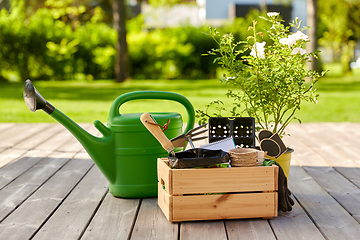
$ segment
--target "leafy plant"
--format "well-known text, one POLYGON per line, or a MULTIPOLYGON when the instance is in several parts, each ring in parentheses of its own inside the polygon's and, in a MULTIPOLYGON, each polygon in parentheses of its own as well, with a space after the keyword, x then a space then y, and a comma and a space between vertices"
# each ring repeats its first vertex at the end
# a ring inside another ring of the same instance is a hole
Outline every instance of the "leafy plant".
POLYGON ((214 77, 216 70, 213 66, 211 58, 201 57, 201 54, 210 48, 216 46, 214 42, 204 34, 205 29, 201 27, 182 26, 163 29, 157 29, 150 31, 132 32, 128 34, 129 51, 131 67, 131 76, 138 79, 157 79, 161 78, 168 79, 198 79, 214 77))
MULTIPOLYGON (((311 55, 316 57, 316 53, 307 53, 303 47, 305 43, 309 41, 308 36, 301 32, 307 28, 301 26, 301 22, 296 18, 290 26, 296 28, 296 33, 290 33, 290 27, 285 27, 279 17, 279 13, 270 12, 262 19, 271 23, 270 29, 264 29, 273 43, 267 46, 263 40, 264 33, 256 29, 257 21, 254 20, 248 31, 252 31, 252 35, 248 36, 245 41, 235 41, 232 33, 226 34, 219 39, 217 29, 210 28, 210 35, 217 43, 219 48, 210 50, 207 55, 216 55, 215 63, 219 64, 226 72, 221 81, 230 87, 226 96, 233 99, 234 105, 230 112, 232 116, 242 116, 244 113, 255 118, 258 129, 268 129, 282 137, 285 133, 285 128, 293 119, 297 119, 295 114, 300 108, 302 101, 317 102, 317 95, 314 85, 326 72, 319 73, 311 70, 305 70, 305 65, 311 55), (306 84, 305 79, 310 79, 311 83, 306 84)), ((208 112, 210 107, 216 105, 221 107, 221 101, 215 101, 206 106, 206 111, 197 110, 197 116, 202 123, 210 116, 208 112)))

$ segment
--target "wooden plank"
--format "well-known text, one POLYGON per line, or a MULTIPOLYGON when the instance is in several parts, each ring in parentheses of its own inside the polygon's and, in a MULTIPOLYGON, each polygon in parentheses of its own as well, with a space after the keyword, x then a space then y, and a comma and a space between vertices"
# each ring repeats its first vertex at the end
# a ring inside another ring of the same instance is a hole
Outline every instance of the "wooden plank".
MULTIPOLYGON (((45 142, 38 148, 43 149, 40 151, 48 151, 52 149, 57 151, 64 152, 72 152, 77 153, 81 151, 85 151, 83 147, 77 139, 65 128, 60 124, 53 124, 55 125, 59 128, 61 128, 61 131, 54 135, 56 135, 60 133, 64 136, 58 136, 50 141, 45 142), (62 138, 66 139, 66 141, 64 140, 58 141, 58 139, 62 139, 62 138), (62 137, 65 136, 67 137, 62 137)), ((86 131, 95 135, 96 136, 97 135, 96 131, 93 126, 89 123, 81 124, 79 125, 86 131)), ((88 155, 84 158, 90 158, 88 155)))
POLYGON ((306 127, 305 131, 300 126, 295 124, 290 126, 291 131, 295 133, 296 140, 298 140, 311 149, 324 160, 328 164, 325 166, 332 166, 343 175, 353 183, 359 187, 360 187, 360 164, 358 156, 359 152, 358 145, 354 145, 352 141, 347 140, 344 136, 334 134, 335 138, 324 134, 325 130, 320 130, 325 127, 318 126, 317 127, 313 125, 306 127), (315 135, 309 134, 309 138, 304 132, 313 132, 316 130, 311 130, 312 128, 317 129, 315 135), (340 141, 343 143, 340 148, 336 143, 339 143, 340 141), (343 148, 344 144, 348 146, 343 148), (322 135, 318 136, 317 137, 317 133, 322 135))
MULTIPOLYGON (((18 130, 20 128, 21 124, 14 124, 10 125, 4 124, 0 124, 3 126, 0 129, 0 143, 7 139, 8 136, 13 136, 11 135, 17 134, 21 132, 22 131, 18 130)), ((1 143, 0 145, 1 147, 1 143)), ((24 124, 23 125, 24 127, 24 124)))
POLYGON ((170 165, 167 165, 168 162, 169 161, 164 158, 159 158, 157 161, 157 173, 158 181, 160 185, 165 186, 166 191, 170 193, 174 192, 173 191, 172 186, 173 186, 172 181, 172 172, 169 166, 170 165))
POLYGON ((331 131, 331 133, 336 134, 336 139, 339 135, 342 140, 345 143, 358 147, 360 143, 360 138, 359 140, 360 135, 359 130, 360 132, 360 124, 356 123, 347 123, 341 122, 343 123, 322 123, 321 126, 324 126, 326 129, 331 131))
MULTIPOLYGON (((225 222, 228 238, 230 240, 263 240, 265 239, 270 240, 274 240, 276 239, 268 222, 268 220, 258 219, 247 219, 245 220, 226 220, 225 222)), ((296 239, 294 238, 287 238, 290 239, 296 239)))
POLYGON ((360 198, 360 189, 339 173, 330 167, 303 167, 321 186, 326 191, 333 197, 334 197, 339 204, 343 207, 360 223, 360 206, 358 202, 360 198))
MULTIPOLYGON (((287 239, 296 240, 310 239, 313 240, 323 240, 325 239, 319 230, 306 213, 300 206, 296 200, 292 210, 293 211, 287 213, 279 212, 279 216, 269 221, 272 228, 276 236, 276 239, 281 240, 289 240, 287 239)), ((258 237, 260 238, 257 239, 267 239, 258 237)), ((246 239, 252 239, 251 237, 246 239)))
POLYGON ((2 134, 2 132, 6 131, 11 128, 15 126, 17 124, 15 123, 0 123, 0 134, 2 134))
POLYGON ((61 129, 60 131, 53 135, 46 141, 40 144, 33 149, 47 151, 53 151, 56 149, 57 149, 68 142, 68 141, 73 140, 74 137, 73 136, 69 131, 60 125, 61 129))
MULTIPOLYGON (((80 144, 64 127, 59 124, 45 124, 43 127, 43 124, 39 124, 40 128, 33 124, 27 124, 28 128, 34 128, 35 133, 27 139, 17 143, 15 146, 6 150, 0 154, 0 167, 8 164, 15 161, 22 156, 26 154, 29 155, 29 152, 36 151, 42 156, 47 156, 43 153, 49 154, 55 150, 58 151, 63 151, 76 153, 84 149, 80 144), (37 134, 36 131, 40 131, 37 134)), ((94 129, 90 124, 83 124, 85 129, 94 129)))
POLYGON ((334 128, 336 128, 338 132, 340 132, 347 140, 349 142, 353 145, 355 146, 359 146, 360 142, 360 124, 358 123, 342 123, 340 124, 332 123, 331 127, 334 128))
POLYGON ((173 197, 166 192, 163 188, 163 186, 160 182, 158 185, 158 205, 166 217, 170 222, 173 222, 173 197))
POLYGON ((51 139, 56 135, 62 131, 63 131, 63 127, 61 125, 57 124, 50 124, 50 127, 45 131, 41 131, 29 138, 25 141, 23 141, 16 145, 16 148, 23 149, 28 149, 26 150, 33 149, 41 150, 43 149, 37 147, 47 143, 49 139, 51 139))
POLYGON ((56 211, 40 229, 34 237, 33 239, 77 239, 81 237, 92 217, 96 211, 104 196, 108 190, 108 182, 95 165, 94 165, 72 192, 68 196, 56 211))
POLYGON ((303 131, 303 125, 292 125, 291 129, 296 135, 295 139, 294 137, 287 139, 292 144, 297 146, 298 150, 294 155, 294 159, 301 164, 306 171, 329 193, 359 222, 360 220, 359 206, 357 202, 360 196, 360 192, 359 188, 360 184, 360 170, 357 166, 357 158, 352 158, 344 163, 349 167, 337 167, 337 165, 343 165, 343 158, 339 157, 335 159, 328 154, 321 152, 315 150, 318 148, 322 148, 329 149, 329 145, 336 143, 340 144, 342 146, 347 146, 348 150, 355 152, 359 149, 348 149, 356 147, 348 134, 344 134, 344 129, 339 127, 344 125, 342 124, 332 124, 326 123, 321 125, 307 124, 305 128, 307 131, 303 131), (325 160, 325 156, 331 163, 335 164, 333 169, 325 160), (310 140, 307 139, 306 132, 310 132, 310 140), (331 131, 331 135, 327 134, 330 129, 331 131), (302 140, 301 143, 298 139, 302 140), (354 183, 357 187, 353 185, 354 183))
POLYGON ((206 195, 173 196, 173 221, 187 221, 200 220, 223 219, 246 218, 265 218, 269 217, 271 218, 277 215, 277 192, 267 192, 265 193, 252 193, 230 194, 206 195))
POLYGON ((249 167, 244 168, 240 167, 226 168, 191 169, 172 169, 172 176, 173 192, 169 192, 169 194, 189 194, 204 193, 239 192, 268 191, 274 191, 277 185, 274 178, 277 166, 271 166, 267 167, 261 166, 249 167))
POLYGON ((187 222, 181 223, 180 228, 180 240, 200 239, 213 240, 227 240, 226 232, 225 228, 224 223, 223 221, 202 221, 198 222, 187 222))
POLYGON ((360 161, 358 161, 359 149, 354 147, 349 144, 344 143, 343 139, 338 137, 326 127, 321 127, 322 125, 305 125, 295 125, 291 129, 292 132, 296 131, 296 138, 314 151, 324 159, 330 166, 343 167, 360 167, 360 161))
POLYGON ((22 141, 25 141, 32 136, 36 135, 38 132, 42 131, 46 131, 50 126, 49 124, 41 123, 37 124, 17 124, 15 128, 11 128, 15 130, 13 131, 12 131, 5 135, 0 134, 0 148, 8 148, 13 147, 18 143, 22 141))
MULTIPOLYGON (((9 148, 11 149, 7 149, 1 153, 0 154, 0 168, 17 160, 21 157, 25 155, 23 154, 29 153, 29 149, 9 148)), ((47 155, 49 154, 48 152, 47 155)))
POLYGON ((18 142, 20 142, 27 138, 33 136, 31 135, 36 135, 36 129, 41 129, 41 125, 45 128, 45 126, 49 126, 49 124, 48 124, 42 123, 44 124, 15 124, 13 127, 5 131, 0 133, 0 148, 8 148, 13 146, 18 142))
MULTIPOLYGON (((80 143, 75 137, 71 135, 71 138, 58 148, 55 150, 59 151, 74 152, 78 152, 85 149, 83 147, 80 143)), ((96 137, 96 133, 92 124, 88 123, 89 124, 80 124, 81 128, 82 126, 84 130, 89 132, 90 133, 95 135, 96 137)))
POLYGON ((29 239, 55 210, 60 205, 63 200, 76 185, 93 164, 92 160, 71 160, 53 176, 10 215, 0 224, 0 239, 29 239))
POLYGON ((115 240, 128 239, 130 236, 140 202, 140 199, 131 199, 115 198, 108 192, 105 198, 99 209, 96 213, 88 228, 86 230, 82 238, 88 240, 92 239, 97 240, 101 235, 101 239, 113 239, 115 240))
POLYGON ((5 187, 0 191, 0 221, 3 219, 39 188, 42 184, 64 165, 70 158, 62 158, 60 152, 58 155, 43 159, 34 165, 27 171, 5 187))
MULTIPOLYGON (((351 151, 355 155, 350 159, 355 163, 353 167, 344 167, 339 164, 332 166, 337 170, 353 183, 360 188, 360 170, 359 166, 360 164, 360 160, 357 156, 360 152, 359 148, 360 140, 359 138, 360 134, 360 124, 352 123, 324 123, 320 125, 324 127, 325 125, 326 129, 331 129, 334 141, 339 142, 341 151, 351 151), (346 144, 347 149, 342 147, 346 144), (341 139, 341 143, 336 140, 341 139), (351 134, 350 132, 351 129, 351 134)), ((341 162, 347 158, 340 158, 341 162)))
POLYGON ((299 128, 294 128, 292 124, 291 127, 292 133, 291 137, 284 136, 284 140, 290 147, 295 146, 294 153, 292 154, 292 158, 302 159, 301 160, 301 165, 303 166, 320 167, 325 166, 329 166, 329 165, 323 157, 318 153, 317 149, 314 149, 314 145, 309 146, 307 143, 308 141, 312 142, 312 139, 308 140, 306 139, 307 135, 306 133, 303 134, 304 131, 299 128))
POLYGON ((131 237, 131 239, 145 239, 149 240, 153 239, 160 240, 165 240, 178 239, 178 227, 179 227, 178 223, 170 223, 166 218, 157 205, 157 198, 146 198, 148 199, 143 199, 140 208, 131 237))
MULTIPOLYGON (((324 141, 320 138, 316 138, 316 136, 310 135, 310 139, 308 141, 303 133, 304 131, 297 125, 291 125, 291 130, 296 132, 296 141, 298 141, 305 145, 312 150, 316 154, 321 158, 325 161, 326 164, 322 163, 321 166, 332 166, 352 182, 360 188, 360 177, 359 160, 357 156, 347 157, 346 156, 347 153, 342 154, 341 152, 345 152, 348 151, 352 152, 352 155, 356 155, 359 154, 359 150, 356 144, 354 146, 349 138, 347 141, 344 134, 340 135, 333 133, 334 137, 330 137, 322 134, 329 128, 324 129, 319 133, 323 135, 324 141), (352 149, 344 149, 335 145, 333 147, 329 146, 329 140, 324 139, 329 137, 331 142, 341 142, 345 145, 353 145, 352 149), (321 147, 327 149, 335 148, 339 150, 333 150, 317 151, 321 147), (339 152, 339 153, 334 156, 330 153, 335 151, 339 152)), ((309 166, 314 166, 314 164, 310 165, 309 161, 305 164, 309 166)), ((323 127, 318 126, 317 129, 322 129, 323 127)), ((325 125, 329 124, 321 124, 321 126, 325 125)), ((306 158, 302 158, 303 162, 306 158)))
MULTIPOLYGON (((357 203, 360 198, 360 189, 351 182, 337 171, 333 168, 329 166, 324 159, 323 159, 313 151, 307 147, 302 143, 298 141, 295 138, 289 139, 292 144, 297 146, 298 152, 293 156, 293 160, 301 164, 306 171, 311 176, 333 197, 360 223, 360 205, 357 203)), ((360 173, 360 168, 355 168, 358 172, 360 173)))
POLYGON ((326 239, 357 239, 360 234, 360 224, 343 208, 303 169, 299 166, 293 165, 290 169, 290 175, 289 180, 290 184, 290 188, 300 203, 306 210, 326 239))
POLYGON ((40 153, 36 153, 33 157, 30 153, 25 157, 22 158, 17 161, 2 168, 0 168, 0 189, 1 189, 20 175, 22 174, 34 165, 40 161, 43 157, 38 154, 40 153))
MULTIPOLYGON (((51 127, 46 130, 48 131, 41 132, 37 134, 32 136, 25 141, 23 141, 19 143, 15 146, 11 148, 7 149, 0 154, 0 167, 4 166, 10 163, 15 161, 25 154, 34 149, 40 144, 46 141, 62 129, 58 126, 54 124, 49 126, 51 127)), ((47 154, 49 154, 53 151, 48 151, 47 154)))

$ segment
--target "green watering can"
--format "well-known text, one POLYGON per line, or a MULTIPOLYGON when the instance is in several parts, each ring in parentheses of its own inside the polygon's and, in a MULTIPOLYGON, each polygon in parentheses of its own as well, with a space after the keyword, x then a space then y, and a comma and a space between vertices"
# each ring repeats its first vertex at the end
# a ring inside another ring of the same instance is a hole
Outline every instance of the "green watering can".
MULTIPOLYGON (((157 196, 158 183, 157 178, 157 158, 162 157, 167 157, 168 153, 164 150, 160 144, 144 126, 139 119, 142 113, 120 114, 119 109, 121 105, 129 101, 141 99, 159 99, 176 101, 184 106, 187 110, 188 118, 186 129, 182 133, 183 122, 180 114, 172 112, 164 112, 150 113, 159 125, 165 125, 170 118, 169 128, 165 132, 166 136, 171 139, 189 131, 194 127, 195 115, 193 105, 183 96, 175 93, 158 91, 139 91, 126 93, 116 98, 111 107, 107 126, 97 120, 93 124, 103 136, 97 137, 90 134, 45 100, 39 93, 32 84, 30 80, 26 80, 24 88, 24 99, 30 110, 34 112, 40 108, 47 113, 60 123, 72 133, 82 145, 108 181, 110 193, 115 197, 130 198, 152 197, 157 196)), ((177 152, 184 149, 178 148, 177 152)))

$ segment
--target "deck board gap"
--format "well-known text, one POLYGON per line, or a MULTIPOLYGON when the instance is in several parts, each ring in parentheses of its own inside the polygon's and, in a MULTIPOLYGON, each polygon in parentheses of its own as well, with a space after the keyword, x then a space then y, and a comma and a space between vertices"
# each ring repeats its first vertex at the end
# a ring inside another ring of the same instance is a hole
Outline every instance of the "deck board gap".
POLYGON ((140 210, 140 205, 141 207, 142 201, 143 199, 141 198, 139 202, 135 213, 134 218, 132 222, 131 226, 127 240, 130 240, 133 232, 136 221, 140 210))
POLYGON ((271 223, 270 219, 265 220, 267 221, 274 236, 276 240, 278 240, 278 238, 276 234, 276 232, 273 227, 271 223))
POLYGON ((39 134, 44 131, 46 131, 52 127, 52 125, 48 124, 38 124, 40 125, 36 126, 35 127, 35 133, 31 132, 34 131, 33 129, 30 131, 26 131, 21 133, 21 139, 15 139, 15 141, 12 139, 14 141, 13 144, 15 144, 4 148, 7 149, 12 149, 16 148, 17 145, 22 143, 27 140, 33 138, 38 134, 39 134), (37 127, 38 127, 42 125, 41 130, 37 131, 36 128, 37 127))
MULTIPOLYGON (((6 148, 4 152, 12 150, 24 150, 20 155, 16 157, 11 160, 4 163, 0 162, 0 168, 10 164, 20 159, 28 154, 29 154, 29 152, 38 150, 37 148, 62 131, 62 129, 56 126, 57 125, 51 125, 51 123, 47 129, 48 131, 50 128, 50 134, 47 136, 42 136, 39 138, 45 138, 38 142, 34 145, 30 145, 30 146, 22 144, 26 141, 23 141, 10 148, 6 148), (59 128, 58 130, 55 129, 59 128)), ((32 136, 25 140, 30 140, 30 141, 39 137, 35 136, 32 136)), ((49 152, 45 157, 48 156, 54 152, 56 151, 54 150, 50 151, 49 152)), ((38 133, 42 135, 43 132, 38 133)))
POLYGON ((360 189, 360 186, 354 182, 351 178, 347 177, 347 175, 337 169, 337 167, 333 167, 333 169, 341 175, 351 183, 355 186, 355 187, 360 189))
POLYGON ((24 174, 28 171, 35 165, 41 161, 45 158, 47 157, 41 157, 43 158, 39 158, 37 162, 36 160, 36 162, 31 165, 33 166, 31 166, 24 171, 22 172, 7 183, 4 186, 0 187, 0 191, 5 188, 10 184, 16 180, 18 178, 24 174))
MULTIPOLYGON (((0 219, 0 224, 3 221, 16 210, 35 193, 50 179, 61 169, 69 162, 70 162, 71 158, 69 158, 65 163, 46 179, 40 184, 30 193, 23 199, 11 210, 9 212, 3 219, 0 219)), ((29 170, 30 169, 36 165, 33 165, 29 170)), ((45 159, 47 157, 45 157, 41 159, 45 159)))
MULTIPOLYGON (((3 186, 0 186, 0 191, 10 184, 18 178, 24 174, 28 171, 34 166, 41 161, 50 156, 54 153, 60 151, 54 150, 53 152, 49 152, 49 153, 42 157, 39 157, 38 161, 35 162, 24 171, 22 172, 7 183, 3 186)), ((74 152, 74 153, 71 157, 71 159, 75 157, 76 155, 82 151, 82 149, 77 150, 79 151, 74 152)), ((16 160, 12 162, 9 163, 9 164, 19 160, 31 150, 30 150, 26 152, 16 160)), ((0 166, 0 168, 2 167, 6 167, 7 165, 3 166, 0 166)), ((67 164, 65 163, 63 166, 64 166, 67 164)), ((60 170, 62 167, 58 169, 60 170)), ((62 153, 64 152, 59 152, 62 153)))
POLYGON ((178 240, 182 239, 180 238, 181 228, 181 222, 179 222, 178 225, 178 233, 177 240, 178 240))
POLYGON ((229 236, 227 230, 226 224, 224 220, 222 221, 225 229, 226 239, 228 239, 229 240, 229 236))
MULTIPOLYGON (((46 223, 54 214, 58 209, 59 208, 60 208, 63 203, 71 193, 78 185, 88 173, 95 165, 94 162, 92 165, 84 174, 74 185, 70 190, 62 199, 59 203, 53 210, 45 219, 40 225, 34 232, 30 237, 29 239, 33 239, 36 235, 46 223)), ((60 168, 59 169, 59 170, 65 166, 66 164, 72 160, 75 160, 72 158, 76 155, 74 155, 71 159, 60 168)))
MULTIPOLYGON (((98 211, 100 207, 104 201, 105 198, 108 193, 109 188, 108 190, 107 188, 107 192, 106 190, 103 195, 98 204, 94 210, 88 221, 85 225, 83 229, 78 238, 79 239, 81 239, 85 233, 87 228, 88 228, 94 217, 98 211)), ((82 178, 90 171, 91 168, 95 166, 95 163, 89 170, 89 171, 86 172, 82 178)), ((80 179, 79 183, 81 181, 80 179)), ((74 189, 76 187, 75 185, 74 189)))
MULTIPOLYGON (((360 219, 354 217, 350 210, 350 209, 339 200, 329 191, 324 187, 323 188, 328 195, 336 202, 347 212, 348 212, 351 217, 353 217, 360 225, 360 219)), ((346 179, 353 185, 357 188, 360 189, 359 186, 354 183, 342 173, 336 169, 336 167, 329 166, 331 167, 331 168, 342 176, 346 179)), ((304 167, 299 164, 304 170, 305 172, 311 176, 312 176, 311 172, 307 171, 306 166, 304 167)), ((315 182, 321 186, 322 186, 322 182, 317 180, 317 178, 312 177, 315 182)), ((314 223, 315 223, 313 219, 311 219, 314 223)), ((306 212, 305 208, 301 207, 305 210, 306 212)))
MULTIPOLYGON (((301 203, 299 199, 292 193, 292 197, 293 196, 295 200, 303 210, 312 222, 316 227, 321 234, 324 238, 324 239, 328 239, 320 227, 316 222, 311 215, 301 203)), ((276 235, 275 236, 276 238, 276 235)))

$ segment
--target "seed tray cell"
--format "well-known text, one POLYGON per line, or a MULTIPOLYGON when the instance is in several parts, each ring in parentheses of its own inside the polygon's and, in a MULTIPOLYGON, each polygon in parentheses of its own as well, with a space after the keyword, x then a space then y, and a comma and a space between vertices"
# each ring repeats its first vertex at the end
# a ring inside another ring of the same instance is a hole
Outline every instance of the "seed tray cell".
POLYGON ((255 148, 255 123, 254 118, 250 117, 213 117, 209 119, 209 143, 213 142, 218 141, 231 136, 233 137, 236 147, 240 147, 255 148))

